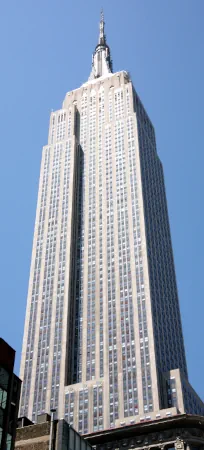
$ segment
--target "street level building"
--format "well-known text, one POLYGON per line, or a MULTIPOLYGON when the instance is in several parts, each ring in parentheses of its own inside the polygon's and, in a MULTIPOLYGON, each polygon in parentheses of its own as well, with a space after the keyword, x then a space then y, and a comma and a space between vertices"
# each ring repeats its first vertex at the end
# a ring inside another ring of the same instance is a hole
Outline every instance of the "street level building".
POLYGON ((1 337, 0 340, 0 450, 13 450, 14 447, 18 412, 20 396, 21 382, 19 378, 13 373, 15 358, 15 350, 8 345, 1 337))
POLYGON ((203 416, 181 414, 176 416, 168 417, 151 421, 146 420, 138 423, 110 430, 99 431, 85 436, 85 440, 95 448, 95 450, 128 450, 132 449, 139 450, 203 450, 204 446, 204 420, 203 416))
POLYGON ((19 418, 16 436, 15 450, 93 450, 86 439, 86 441, 64 420, 54 419, 53 424, 50 415, 46 414, 42 414, 37 417, 37 423, 34 424, 24 417, 19 418))
POLYGON ((19 428, 17 428, 15 450, 90 450, 94 448, 96 450, 155 450, 203 450, 204 446, 204 418, 200 416, 182 414, 172 417, 166 417, 148 422, 148 420, 122 427, 107 430, 103 430, 81 436, 64 420, 54 420, 52 439, 50 442, 50 415, 42 415, 38 416, 36 425, 29 423, 25 420, 19 422, 19 428))
POLYGON ((43 148, 25 324, 20 375, 23 380, 20 414, 36 422, 37 415, 57 407, 59 418, 64 418, 81 434, 127 425, 141 420, 151 420, 178 413, 204 414, 204 405, 189 384, 182 330, 162 165, 157 152, 154 128, 126 70, 113 73, 112 61, 104 30, 104 19, 101 15, 99 39, 92 58, 92 69, 89 79, 79 88, 67 93, 60 110, 51 113, 48 140, 48 144, 43 148))

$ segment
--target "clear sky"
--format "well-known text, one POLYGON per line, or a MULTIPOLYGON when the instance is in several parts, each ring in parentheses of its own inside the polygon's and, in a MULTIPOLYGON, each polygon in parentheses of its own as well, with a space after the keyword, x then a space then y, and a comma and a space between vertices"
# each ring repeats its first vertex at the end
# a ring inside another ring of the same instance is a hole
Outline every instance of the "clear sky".
POLYGON ((137 91, 155 127, 159 154, 164 166, 169 211, 183 326, 190 381, 204 400, 203 374, 204 370, 204 296, 203 292, 204 270, 203 258, 204 252, 204 204, 203 200, 204 184, 203 170, 204 166, 203 130, 204 126, 204 60, 204 29, 203 24, 204 0, 102 0, 78 0, 8 0, 1 3, 0 30, 1 53, 0 87, 1 165, 0 187, 1 197, 0 244, 1 253, 0 264, 1 287, 0 334, 16 351, 16 369, 18 373, 20 359, 35 214, 42 146, 46 144, 50 111, 60 108, 66 92, 78 87, 87 80, 91 67, 91 56, 98 39, 98 25, 101 5, 104 9, 107 39, 111 48, 114 71, 125 69, 129 71, 137 91))

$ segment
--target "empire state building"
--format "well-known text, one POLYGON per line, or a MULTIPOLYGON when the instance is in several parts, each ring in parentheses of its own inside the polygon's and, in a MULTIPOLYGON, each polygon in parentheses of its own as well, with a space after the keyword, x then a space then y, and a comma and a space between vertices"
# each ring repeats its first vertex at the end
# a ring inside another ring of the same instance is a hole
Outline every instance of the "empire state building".
POLYGON ((177 289, 162 165, 157 153, 154 129, 127 71, 113 72, 112 61, 104 30, 104 19, 101 13, 99 40, 92 57, 92 69, 89 79, 81 87, 67 93, 60 109, 51 113, 48 140, 48 144, 43 147, 25 323, 20 375, 23 381, 20 414, 36 421, 37 415, 56 407, 59 419, 63 417, 82 434, 141 421, 168 416, 184 412, 204 415, 204 405, 189 383, 188 377, 177 289))

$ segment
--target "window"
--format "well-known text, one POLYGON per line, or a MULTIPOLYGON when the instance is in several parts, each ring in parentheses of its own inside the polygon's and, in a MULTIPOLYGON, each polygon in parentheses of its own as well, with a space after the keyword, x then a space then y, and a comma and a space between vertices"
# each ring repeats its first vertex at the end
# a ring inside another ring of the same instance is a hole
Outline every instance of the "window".
POLYGON ((4 409, 6 408, 7 398, 7 392, 4 390, 0 388, 0 406, 3 410, 4 409))

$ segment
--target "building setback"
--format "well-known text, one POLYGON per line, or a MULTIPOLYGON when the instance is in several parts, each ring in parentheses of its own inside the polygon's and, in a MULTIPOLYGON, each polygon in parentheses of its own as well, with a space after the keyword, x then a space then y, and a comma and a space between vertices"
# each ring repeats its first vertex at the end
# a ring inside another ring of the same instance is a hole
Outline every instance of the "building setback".
POLYGON ((113 427, 124 426, 140 419, 156 419, 166 414, 187 413, 204 415, 204 405, 189 384, 187 370, 170 232, 162 164, 157 154, 154 128, 133 85, 129 74, 125 71, 113 73, 112 62, 104 31, 104 18, 101 14, 99 41, 93 54, 91 74, 88 81, 79 88, 67 93, 61 109, 51 113, 48 143, 43 149, 30 275, 20 374, 23 380, 20 414, 36 421, 37 415, 57 408, 59 417, 64 418, 80 433, 84 434, 113 427))

